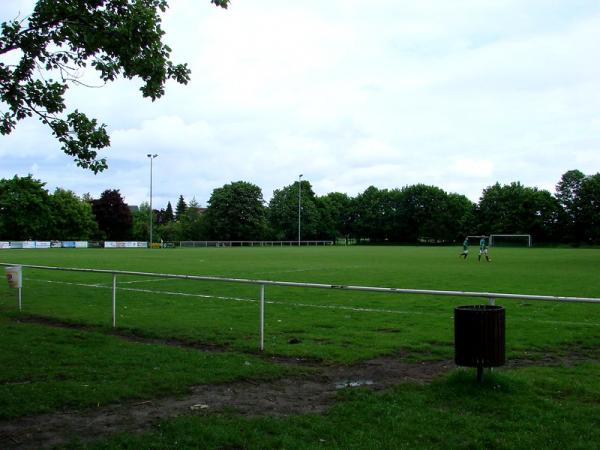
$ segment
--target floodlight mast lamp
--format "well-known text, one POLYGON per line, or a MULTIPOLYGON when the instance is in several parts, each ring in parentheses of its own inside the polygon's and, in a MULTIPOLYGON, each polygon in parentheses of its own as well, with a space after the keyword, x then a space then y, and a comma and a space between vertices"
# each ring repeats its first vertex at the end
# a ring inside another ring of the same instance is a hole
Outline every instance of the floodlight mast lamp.
POLYGON ((299 174, 298 193, 298 246, 300 246, 301 242, 301 181, 303 174, 299 174))
POLYGON ((159 154, 147 154, 147 156, 150 160, 150 200, 149 223, 149 248, 152 249, 153 237, 153 220, 152 197, 152 191, 153 169, 153 161, 159 154))

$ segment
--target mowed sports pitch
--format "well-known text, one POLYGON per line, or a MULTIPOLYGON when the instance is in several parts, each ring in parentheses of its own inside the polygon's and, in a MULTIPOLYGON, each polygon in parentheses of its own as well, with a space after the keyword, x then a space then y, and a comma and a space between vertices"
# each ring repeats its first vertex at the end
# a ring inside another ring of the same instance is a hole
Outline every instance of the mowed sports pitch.
MULTIPOLYGON (((463 261, 458 247, 350 247, 267 247, 178 249, 79 249, 7 250, 0 253, 0 262, 81 268, 107 269, 268 280, 322 283, 326 284, 589 297, 600 297, 600 254, 597 250, 571 249, 491 248, 492 262, 478 261, 475 252, 463 261)), ((265 353, 270 354, 346 363, 402 352, 416 359, 452 358, 453 353, 453 307, 486 302, 485 299, 425 296, 266 286, 265 353)), ((167 337, 212 344, 239 351, 257 352, 259 343, 259 286, 131 276, 117 276, 117 328, 148 337, 167 337)), ((508 358, 577 344, 596 345, 600 342, 600 305, 511 300, 497 300, 506 310, 506 345, 508 358)), ((111 327, 112 275, 24 269, 23 314, 103 327, 111 327)), ((3 283, 0 289, 0 308, 6 313, 16 316, 16 294, 3 283)))

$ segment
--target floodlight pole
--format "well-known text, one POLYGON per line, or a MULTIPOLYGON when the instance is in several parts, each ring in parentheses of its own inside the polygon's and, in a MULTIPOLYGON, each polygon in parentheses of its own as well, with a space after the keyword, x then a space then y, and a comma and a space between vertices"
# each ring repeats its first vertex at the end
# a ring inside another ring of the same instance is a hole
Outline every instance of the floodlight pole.
POLYGON ((150 202, 149 225, 149 240, 150 238, 149 246, 150 250, 152 248, 153 238, 153 220, 152 197, 152 185, 153 165, 153 161, 159 154, 147 154, 147 156, 150 160, 150 202))
POLYGON ((303 174, 299 174, 298 193, 298 245, 300 248, 301 242, 301 181, 303 174))

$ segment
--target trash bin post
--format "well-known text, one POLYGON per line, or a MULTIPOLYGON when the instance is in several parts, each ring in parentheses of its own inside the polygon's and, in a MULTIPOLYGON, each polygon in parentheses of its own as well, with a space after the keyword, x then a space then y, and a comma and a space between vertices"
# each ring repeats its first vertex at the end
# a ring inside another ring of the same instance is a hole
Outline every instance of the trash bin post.
POLYGON ((473 367, 477 369, 477 379, 480 383, 483 378, 483 367, 498 367, 505 363, 505 312, 503 307, 494 305, 470 305, 455 308, 454 314, 455 336, 455 363, 460 366, 473 367))

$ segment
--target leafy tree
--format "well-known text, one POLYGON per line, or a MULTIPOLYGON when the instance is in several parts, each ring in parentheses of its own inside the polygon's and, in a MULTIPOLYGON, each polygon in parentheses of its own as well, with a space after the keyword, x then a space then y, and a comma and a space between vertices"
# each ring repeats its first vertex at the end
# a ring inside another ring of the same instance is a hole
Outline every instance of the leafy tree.
POLYGON ((447 238, 453 241, 460 242, 464 237, 475 233, 477 229, 476 210, 476 205, 464 195, 453 193, 447 195, 447 216, 448 222, 446 225, 448 232, 447 238))
POLYGON ((132 213, 132 238, 137 241, 147 241, 149 238, 149 216, 150 208, 148 202, 142 202, 139 206, 138 210, 132 213))
POLYGON ((438 187, 418 184, 399 189, 381 190, 372 185, 354 199, 352 226, 354 235, 358 238, 367 238, 372 242, 405 242, 409 243, 426 242, 452 242, 463 236, 464 230, 473 227, 473 213, 474 205, 466 197, 456 194, 448 194, 438 187))
POLYGON ((187 205, 182 195, 180 195, 178 202, 176 206, 176 220, 181 220, 185 215, 185 213, 187 209, 187 205))
POLYGON ((158 226, 155 232, 159 240, 163 239, 162 240, 166 242, 170 242, 184 240, 181 231, 181 225, 179 222, 171 221, 158 226))
POLYGON ((264 238, 267 225, 264 201, 261 189, 256 185, 243 181, 239 181, 224 185, 220 188, 214 189, 208 202, 206 213, 206 218, 209 234, 213 239, 236 240, 259 240, 264 238))
POLYGON ((600 244, 600 172, 595 175, 586 177, 581 184, 577 198, 575 202, 575 208, 576 212, 575 221, 576 229, 581 230, 583 239, 586 243, 593 244, 600 244))
POLYGON ((51 215, 48 191, 44 188, 45 183, 35 179, 30 174, 26 177, 19 177, 15 175, 12 179, 0 179, 0 237, 6 240, 51 239, 51 227, 48 226, 51 221, 51 215))
POLYGON ((98 227, 90 203, 81 199, 73 192, 65 189, 57 188, 53 194, 49 196, 49 203, 51 214, 51 230, 50 235, 53 239, 62 240, 88 240, 98 234, 98 227))
POLYGON ((180 235, 179 240, 202 240, 207 238, 207 229, 205 216, 202 212, 200 205, 195 198, 192 198, 183 216, 179 222, 179 230, 180 235))
POLYGON ((346 193, 333 192, 321 197, 316 197, 316 204, 319 211, 319 215, 320 219, 318 231, 318 237, 324 239, 329 239, 334 240, 339 237, 346 237, 350 234, 351 214, 351 208, 352 200, 346 193))
POLYGON ((129 208, 121 196, 119 190, 105 190, 101 195, 99 199, 93 201, 92 209, 99 227, 100 231, 104 233, 106 239, 113 240, 127 240, 131 238, 132 228, 132 215, 129 208))
POLYGON ((558 217, 559 205, 549 192, 524 186, 519 182, 515 182, 502 186, 498 183, 485 189, 480 200, 478 210, 480 225, 480 232, 486 233, 531 234, 539 241, 547 241, 554 235, 558 217))
POLYGON ((164 217, 164 219, 165 223, 170 222, 174 220, 174 215, 172 206, 170 202, 171 201, 169 201, 165 210, 164 217))
POLYGON ((556 197, 561 207, 560 216, 560 230, 563 240, 570 242, 575 242, 583 240, 584 234, 583 225, 580 220, 581 212, 579 209, 581 204, 580 197, 581 187, 586 177, 580 170, 569 170, 562 175, 560 180, 556 187, 556 197))
POLYGON ((564 209, 571 214, 574 208, 574 204, 576 203, 581 186, 586 176, 580 170, 569 170, 562 175, 560 180, 556 187, 556 197, 564 209))
MULTIPOLYGON (((174 65, 170 58, 171 49, 162 42, 163 34, 160 15, 168 6, 167 0, 38 0, 31 15, 25 21, 14 19, 1 24, 0 45, 0 100, 8 110, 0 113, 0 133, 9 135, 19 121, 27 117, 36 116, 49 127, 62 146, 63 151, 74 158, 77 164, 96 173, 107 167, 105 158, 97 158, 97 151, 109 145, 110 141, 104 125, 76 110, 65 114, 65 91, 73 84, 81 84, 79 71, 91 64, 103 82, 113 81, 120 76, 129 79, 139 77, 143 82, 141 94, 154 100, 163 95, 166 81, 172 79, 185 85, 190 79, 190 72, 185 64, 174 65)), ((230 0, 210 0, 213 4, 226 8, 230 0)))
POLYGON ((364 192, 357 195, 353 200, 352 215, 352 234, 358 239, 368 239, 371 241, 383 241, 388 239, 391 226, 391 222, 386 220, 389 213, 389 209, 386 204, 389 199, 389 191, 386 189, 381 190, 373 186, 369 186, 364 192))
POLYGON ((454 240, 454 234, 450 228, 451 218, 448 208, 448 194, 440 188, 423 184, 412 185, 402 189, 399 207, 400 224, 399 229, 402 241, 407 242, 431 241, 438 242, 445 242, 454 240))
POLYGON ((301 207, 300 213, 301 225, 301 240, 314 239, 318 236, 320 218, 311 184, 306 180, 302 180, 300 185, 298 181, 279 190, 275 190, 268 208, 268 221, 275 239, 282 240, 297 240, 298 236, 298 199, 299 189, 301 185, 301 199, 300 203, 301 207))
MULTIPOLYGON (((181 221, 167 220, 170 202, 166 210, 159 211, 163 217, 162 222, 157 215, 156 225, 153 229, 153 238, 157 241, 163 240, 167 242, 192 239, 184 234, 185 229, 187 228, 188 222, 184 216, 181 221)), ((147 240, 149 236, 149 203, 143 202, 140 206, 138 211, 133 214, 133 237, 137 240, 147 240)))

